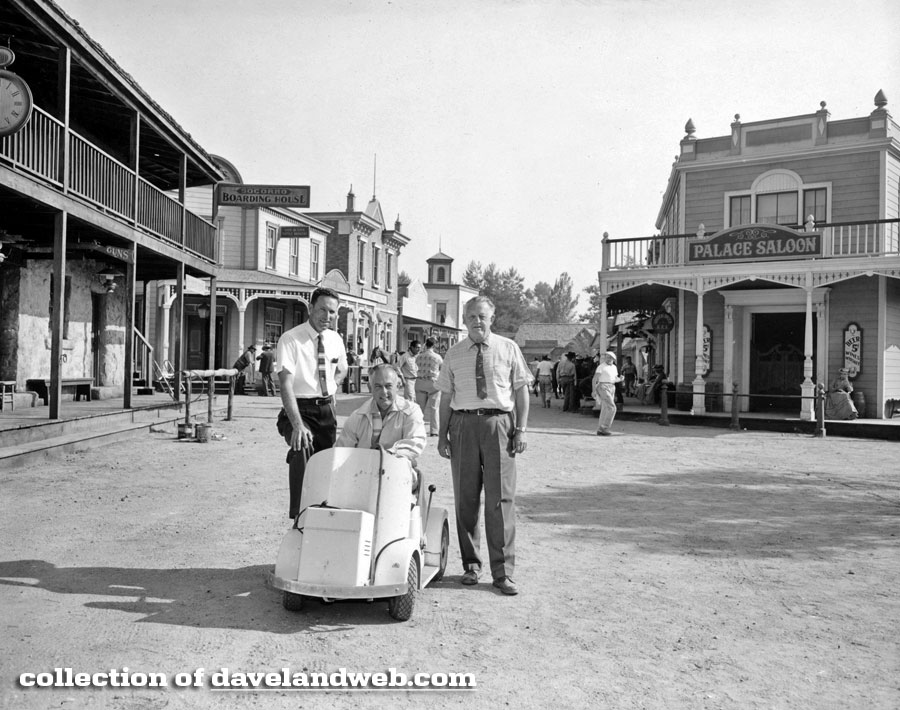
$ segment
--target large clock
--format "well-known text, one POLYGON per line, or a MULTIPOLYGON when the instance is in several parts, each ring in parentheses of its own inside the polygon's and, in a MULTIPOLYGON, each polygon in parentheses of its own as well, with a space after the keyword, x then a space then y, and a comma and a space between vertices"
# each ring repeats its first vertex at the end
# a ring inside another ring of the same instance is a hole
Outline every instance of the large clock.
POLYGON ((14 73, 4 69, 0 69, 0 137, 14 134, 24 126, 30 118, 33 108, 33 100, 30 88, 22 78, 14 73))

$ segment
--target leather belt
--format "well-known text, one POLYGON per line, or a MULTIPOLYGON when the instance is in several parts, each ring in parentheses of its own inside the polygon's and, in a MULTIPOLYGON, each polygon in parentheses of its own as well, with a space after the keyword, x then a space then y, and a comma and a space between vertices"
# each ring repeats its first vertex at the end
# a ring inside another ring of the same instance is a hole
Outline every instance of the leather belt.
POLYGON ((305 404, 318 405, 331 404, 333 400, 332 395, 327 397, 320 397, 304 398, 300 397, 296 398, 298 404, 305 404))
POLYGON ((511 413, 505 410, 493 408, 485 408, 481 409, 458 409, 452 410, 459 413, 474 414, 478 416, 492 416, 507 415, 511 413))

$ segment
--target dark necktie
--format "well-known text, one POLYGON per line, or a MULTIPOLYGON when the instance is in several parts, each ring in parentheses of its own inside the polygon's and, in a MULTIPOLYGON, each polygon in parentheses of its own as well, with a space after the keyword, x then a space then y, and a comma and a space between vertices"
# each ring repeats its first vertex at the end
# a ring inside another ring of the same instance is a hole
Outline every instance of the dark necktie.
POLYGON ((487 399, 487 394, 486 379, 485 375, 482 348, 484 343, 476 343, 477 348, 477 352, 475 364, 475 375, 477 396, 481 399, 487 399))
POLYGON ((322 396, 327 397, 329 393, 328 392, 326 373, 326 363, 324 343, 324 338, 322 333, 319 333, 318 338, 318 375, 322 396))

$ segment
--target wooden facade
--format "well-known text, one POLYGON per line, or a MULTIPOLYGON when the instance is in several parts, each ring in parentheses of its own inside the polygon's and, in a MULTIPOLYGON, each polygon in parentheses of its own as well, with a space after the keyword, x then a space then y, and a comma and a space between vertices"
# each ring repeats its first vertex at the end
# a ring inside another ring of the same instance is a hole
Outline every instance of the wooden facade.
MULTIPOLYGON (((153 356, 141 291, 158 279, 174 279, 182 304, 186 277, 214 280, 216 261, 216 227, 205 217, 189 209, 184 197, 191 186, 215 184, 222 177, 208 154, 74 21, 49 0, 9 0, 0 5, 0 24, 17 58, 10 68, 28 82, 35 104, 31 119, 16 133, 0 138, 0 277, 0 319, 3 325, 0 346, 0 380, 14 380, 23 391, 28 379, 50 379, 49 417, 58 419, 64 379, 91 378, 96 388, 121 392, 126 408, 131 406, 132 372, 149 372, 153 356)), ((175 367, 181 369, 183 354, 183 308, 179 307, 176 322, 175 367)))
POLYGON ((694 413, 705 412, 711 391, 724 394, 719 403, 730 407, 730 394, 737 385, 741 411, 779 409, 811 420, 816 384, 828 385, 845 362, 846 332, 861 332, 860 368, 851 380, 867 401, 860 415, 879 419, 891 411, 890 402, 900 398, 900 128, 888 112, 884 95, 879 91, 871 115, 833 122, 824 104, 815 113, 743 124, 737 116, 728 135, 702 140, 689 120, 657 219, 658 235, 612 240, 605 234, 599 284, 604 315, 635 311, 648 317, 664 309, 675 318, 672 332, 653 334, 654 358, 666 367, 670 380, 692 389, 694 413))

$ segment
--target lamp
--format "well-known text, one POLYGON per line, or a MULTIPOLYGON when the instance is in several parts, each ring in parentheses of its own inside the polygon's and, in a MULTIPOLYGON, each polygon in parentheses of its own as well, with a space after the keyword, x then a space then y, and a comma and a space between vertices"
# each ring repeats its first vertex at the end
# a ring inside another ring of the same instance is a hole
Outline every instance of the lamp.
POLYGON ((106 294, 112 294, 115 290, 117 286, 115 279, 115 277, 122 275, 109 269, 105 269, 96 275, 100 280, 100 284, 105 290, 106 294))
POLYGON ((201 303, 197 309, 197 313, 200 319, 205 320, 209 318, 210 314, 210 307, 205 303, 201 303))

